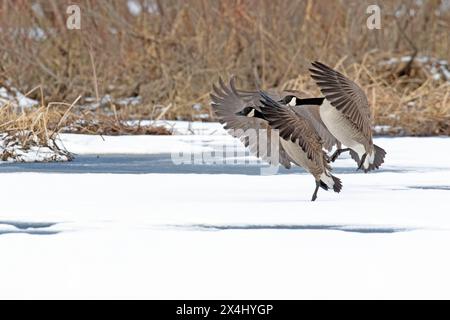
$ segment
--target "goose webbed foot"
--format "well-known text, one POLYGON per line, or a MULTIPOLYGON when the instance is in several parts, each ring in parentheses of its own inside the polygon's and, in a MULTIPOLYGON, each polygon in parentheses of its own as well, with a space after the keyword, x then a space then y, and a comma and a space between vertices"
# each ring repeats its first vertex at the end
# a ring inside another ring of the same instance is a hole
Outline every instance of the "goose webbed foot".
POLYGON ((320 182, 318 181, 316 181, 316 187, 312 197, 311 201, 315 201, 317 198, 317 196, 318 190, 320 186, 320 182))
POLYGON ((334 162, 342 153, 350 151, 350 148, 345 148, 343 149, 337 149, 330 158, 330 161, 328 162, 334 162))

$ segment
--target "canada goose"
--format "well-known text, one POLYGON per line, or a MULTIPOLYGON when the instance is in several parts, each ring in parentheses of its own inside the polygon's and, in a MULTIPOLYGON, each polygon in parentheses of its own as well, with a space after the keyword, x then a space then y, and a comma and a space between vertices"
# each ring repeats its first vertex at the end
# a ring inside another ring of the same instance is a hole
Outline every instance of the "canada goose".
MULTIPOLYGON (((246 130, 250 128, 258 130, 263 129, 267 130, 267 141, 270 146, 271 132, 279 142, 279 163, 287 168, 291 168, 291 162, 303 167, 311 172, 308 168, 311 167, 316 175, 321 175, 312 161, 311 165, 305 153, 301 148, 298 143, 287 140, 280 137, 278 130, 272 130, 261 109, 264 106, 261 101, 263 99, 268 104, 276 100, 291 100, 293 96, 291 91, 286 91, 281 94, 273 93, 264 93, 264 97, 259 92, 236 90, 234 82, 234 78, 231 78, 229 88, 219 78, 219 87, 213 85, 213 95, 211 93, 212 107, 221 123, 225 124, 224 129, 241 129, 246 130)), ((291 106, 301 119, 300 122, 307 123, 310 130, 320 137, 318 141, 323 141, 323 145, 320 143, 320 151, 322 146, 329 150, 339 142, 331 134, 321 120, 319 114, 318 105, 303 105, 302 108, 291 106)), ((278 165, 266 152, 261 152, 259 143, 255 143, 251 145, 242 132, 232 130, 230 133, 241 140, 250 150, 253 154, 274 165, 278 165)), ((322 182, 318 181, 317 184, 326 190, 330 187, 339 192, 342 186, 339 179, 326 176, 322 182)), ((316 189, 312 200, 315 200, 317 196, 317 191, 316 189)))
POLYGON ((281 138, 281 142, 286 151, 296 164, 302 167, 314 176, 317 184, 312 197, 312 201, 315 201, 319 187, 321 187, 325 190, 332 188, 335 192, 339 193, 342 187, 341 180, 331 174, 331 168, 328 164, 326 154, 323 150, 322 139, 316 130, 310 119, 297 110, 293 109, 293 105, 282 105, 261 91, 261 101, 262 105, 260 108, 264 117, 268 122, 272 129, 277 129, 281 138))
MULTIPOLYGON (((232 77, 228 87, 224 84, 223 80, 219 77, 219 87, 213 84, 213 94, 210 94, 212 102, 212 107, 220 122, 225 125, 225 129, 244 129, 250 126, 258 130, 260 124, 265 128, 271 129, 264 120, 260 111, 261 101, 260 93, 256 91, 247 91, 235 89, 235 78, 232 77)), ((340 143, 329 131, 321 119, 319 112, 319 105, 321 104, 316 101, 324 98, 300 99, 295 96, 298 92, 291 90, 286 90, 280 93, 276 92, 265 93, 275 100, 280 100, 284 105, 290 102, 290 106, 309 120, 319 134, 323 141, 323 145, 326 150, 331 151, 334 145, 340 147, 340 143), (294 105, 296 101, 298 105, 294 105)))
POLYGON ((309 69, 311 73, 311 76, 319 87, 324 96, 319 109, 321 118, 328 129, 341 143, 348 148, 343 149, 339 148, 331 157, 332 162, 343 152, 349 151, 352 157, 358 164, 358 169, 364 169, 364 172, 379 168, 383 162, 386 154, 385 150, 373 144, 371 124, 371 114, 368 101, 364 92, 360 87, 340 73, 317 61, 312 63, 313 68, 309 69))
POLYGON ((276 150, 271 150, 272 145, 272 138, 279 140, 278 132, 272 132, 266 120, 262 118, 261 112, 259 107, 260 103, 255 92, 237 90, 235 87, 235 79, 231 78, 228 88, 220 77, 219 82, 219 86, 213 85, 213 91, 210 95, 212 101, 211 105, 220 123, 224 124, 224 128, 233 136, 240 139, 252 154, 260 158, 274 166, 280 164, 288 169, 291 167, 291 159, 287 154, 282 145, 277 140, 274 145, 279 148, 276 150), (265 130, 266 135, 265 144, 259 140, 260 136, 252 140, 248 138, 246 130, 253 129, 258 131, 261 129, 265 130), (278 157, 274 156, 276 152, 278 157))
POLYGON ((288 105, 297 113, 301 116, 307 118, 322 139, 324 149, 328 151, 332 150, 333 146, 337 146, 337 149, 341 149, 341 144, 331 133, 323 122, 321 118, 319 108, 325 98, 298 98, 296 95, 289 94, 279 101, 281 104, 288 105))

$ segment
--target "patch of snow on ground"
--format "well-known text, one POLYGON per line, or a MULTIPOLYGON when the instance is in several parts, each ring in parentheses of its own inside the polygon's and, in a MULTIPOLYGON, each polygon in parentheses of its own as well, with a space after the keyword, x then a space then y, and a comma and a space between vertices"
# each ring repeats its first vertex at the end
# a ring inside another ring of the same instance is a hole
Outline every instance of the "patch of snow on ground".
MULTIPOLYGON (((437 59, 433 57, 425 56, 418 56, 414 58, 414 62, 419 63, 424 66, 429 73, 433 80, 438 80, 443 79, 448 82, 450 82, 450 72, 449 65, 448 61, 441 59, 437 59)), ((379 65, 386 66, 395 65, 399 63, 406 63, 411 60, 411 56, 403 56, 399 58, 394 57, 380 62, 379 65)))
POLYGON ((167 120, 142 120, 138 121, 134 120, 130 120, 125 123, 130 126, 136 126, 139 124, 142 126, 152 126, 163 127, 173 132, 174 135, 202 135, 206 136, 213 135, 228 135, 227 131, 223 129, 223 125, 217 122, 205 122, 189 121, 167 120))
MULTIPOLYGON (((21 148, 15 148, 13 152, 14 152, 13 156, 9 156, 4 160, 0 161, 1 164, 3 161, 10 162, 53 162, 68 161, 72 158, 67 154, 61 154, 47 147, 32 147, 25 150, 21 148)), ((0 147, 0 153, 4 153, 4 149, 0 147)))
POLYGON ((134 0, 128 0, 127 2, 127 6, 130 13, 131 14, 134 16, 136 16, 140 15, 142 11, 142 7, 140 3, 138 1, 134 0))
POLYGON ((168 129, 173 130, 174 134, 181 135, 206 135, 204 136, 213 135, 228 135, 227 130, 223 129, 223 125, 217 122, 200 122, 180 121, 160 120, 152 122, 155 126, 163 126, 168 129))
POLYGON ((142 103, 142 99, 140 96, 136 96, 134 97, 129 97, 118 99, 114 102, 118 105, 121 106, 133 106, 138 105, 142 103))
POLYGON ((12 105, 14 107, 23 109, 26 108, 30 108, 39 105, 38 101, 31 99, 27 97, 16 88, 12 87, 8 89, 4 87, 0 87, 0 108, 8 104, 12 105))
POLYGON ((134 106, 138 105, 142 103, 142 99, 140 96, 130 97, 118 98, 114 98, 108 94, 99 99, 99 101, 94 97, 84 97, 85 104, 79 106, 84 109, 93 110, 97 109, 104 106, 108 106, 114 104, 120 106, 134 106))
POLYGON ((127 4, 128 10, 133 16, 139 16, 142 12, 144 7, 149 14, 156 14, 160 11, 158 11, 158 6, 156 2, 152 0, 146 0, 142 3, 143 7, 140 2, 136 0, 128 0, 127 4))
POLYGON ((374 127, 374 132, 378 134, 385 134, 389 132, 392 128, 391 126, 387 125, 378 125, 374 127))
POLYGON ((0 163, 11 162, 53 162, 68 161, 72 160, 72 155, 63 148, 54 148, 51 139, 47 144, 47 146, 39 146, 39 143, 35 140, 30 146, 26 148, 21 145, 20 140, 10 136, 8 137, 4 134, 0 134, 0 163))

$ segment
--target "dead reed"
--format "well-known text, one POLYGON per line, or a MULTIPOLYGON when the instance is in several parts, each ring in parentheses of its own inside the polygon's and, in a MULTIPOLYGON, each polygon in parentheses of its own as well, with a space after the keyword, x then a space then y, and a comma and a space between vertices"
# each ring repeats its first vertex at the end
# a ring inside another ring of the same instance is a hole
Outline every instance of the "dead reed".
POLYGON ((132 119, 129 112, 116 112, 113 114, 106 113, 102 111, 81 111, 71 113, 65 122, 61 132, 66 133, 92 134, 95 135, 169 135, 173 133, 170 130, 162 126, 154 125, 152 121, 146 120, 129 120, 132 119))
MULTIPOLYGON (((450 61, 450 10, 443 8, 441 0, 419 1, 388 0, 382 1, 307 0, 303 1, 239 0, 216 1, 200 0, 133 0, 141 9, 140 14, 134 16, 127 6, 128 1, 114 0, 88 0, 70 1, 80 5, 82 14, 81 30, 66 30, 65 23, 67 1, 43 0, 28 1, 16 0, 3 0, 0 13, 0 53, 2 60, 0 67, 0 82, 9 80, 24 93, 37 85, 43 86, 44 101, 73 101, 78 95, 82 95, 81 105, 88 96, 98 99, 108 94, 116 98, 140 96, 142 100, 141 105, 123 112, 124 119, 128 116, 140 118, 153 114, 155 105, 169 106, 161 117, 168 119, 195 119, 202 114, 211 114, 208 95, 212 84, 220 76, 238 75, 241 86, 246 88, 296 86, 304 89, 306 94, 317 94, 307 74, 310 61, 320 60, 348 74, 364 87, 374 108, 375 124, 390 126, 390 133, 418 135, 450 134, 449 119, 448 83, 400 66, 400 70, 382 68, 379 62, 394 56, 415 55, 429 56, 450 61), (366 7, 376 2, 382 9, 382 29, 370 31, 366 26, 366 7)), ((79 130, 87 132, 102 132, 101 126, 110 126, 105 132, 116 132, 114 117, 109 120, 99 115, 96 123, 79 130)), ((105 114, 115 114, 111 108, 105 114)))
POLYGON ((20 111, 15 107, 10 104, 8 104, 0 108, 0 132, 2 133, 0 139, 0 159, 4 161, 11 159, 19 160, 21 153, 33 149, 46 148, 54 153, 54 157, 47 160, 56 159, 61 156, 68 160, 72 159, 73 155, 56 143, 57 136, 63 128, 68 115, 76 101, 72 105, 51 103, 47 105, 20 111), (60 106, 64 107, 65 111, 55 111, 55 106, 60 106))

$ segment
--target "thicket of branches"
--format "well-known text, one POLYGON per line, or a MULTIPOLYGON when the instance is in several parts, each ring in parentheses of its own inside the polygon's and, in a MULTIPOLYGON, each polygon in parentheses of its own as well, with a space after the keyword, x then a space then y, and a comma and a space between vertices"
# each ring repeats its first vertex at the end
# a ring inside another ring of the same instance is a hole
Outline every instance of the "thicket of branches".
POLYGON ((301 89, 306 95, 319 94, 307 76, 310 61, 319 60, 337 68, 359 82, 365 88, 373 105, 376 124, 390 125, 394 133, 418 134, 449 134, 450 103, 448 99, 449 84, 442 79, 436 82, 421 64, 414 62, 381 67, 380 61, 402 55, 427 56, 450 61, 450 11, 442 0, 416 1, 378 1, 382 15, 382 29, 370 31, 366 25, 366 7, 375 1, 313 0, 298 1, 288 0, 210 0, 131 0, 141 8, 140 15, 133 15, 126 0, 88 0, 70 1, 42 0, 2 0, 0 16, 0 83, 9 81, 25 92, 39 85, 43 88, 45 101, 74 101, 77 96, 99 98, 107 94, 117 97, 142 96, 142 106, 130 111, 138 115, 151 114, 155 105, 170 106, 163 117, 191 119, 195 113, 210 112, 208 95, 213 81, 220 76, 238 75, 240 87, 254 88, 256 84, 262 87, 287 87, 301 89), (79 3, 81 10, 81 30, 68 30, 65 25, 67 4, 79 3), (195 110, 191 107, 199 102, 203 109, 195 110))

